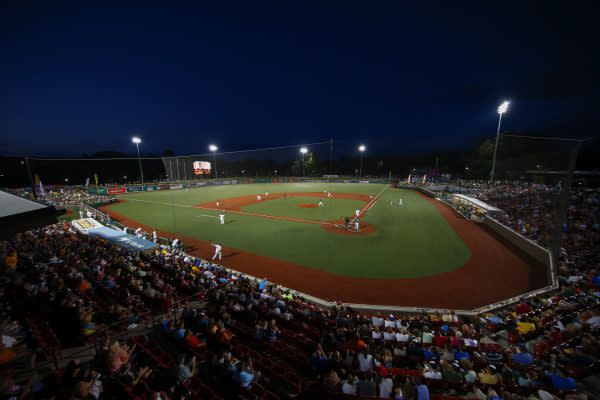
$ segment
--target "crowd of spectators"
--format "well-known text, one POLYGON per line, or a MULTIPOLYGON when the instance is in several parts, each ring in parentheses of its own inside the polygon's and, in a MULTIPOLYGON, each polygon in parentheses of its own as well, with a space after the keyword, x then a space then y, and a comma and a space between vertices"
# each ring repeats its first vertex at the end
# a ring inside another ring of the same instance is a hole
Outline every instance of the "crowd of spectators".
MULTIPOLYGON (((438 314, 396 315, 364 315, 342 305, 324 310, 264 280, 249 278, 167 246, 137 254, 100 239, 78 233, 65 223, 23 233, 4 245, 0 259, 3 280, 0 295, 3 340, 1 346, 2 394, 29 392, 35 398, 137 398, 170 399, 217 398, 272 399, 289 397, 318 398, 355 398, 373 396, 383 398, 426 400, 430 398, 525 399, 589 399, 600 390, 597 376, 600 357, 600 285, 597 251, 597 192, 574 192, 564 235, 560 289, 473 318, 460 316, 451 311, 438 314), (65 348, 93 343, 98 348, 92 361, 75 359, 48 375, 34 375, 26 385, 14 381, 14 368, 35 367, 40 358, 53 358, 60 364, 60 352, 65 348), (115 338, 154 323, 153 314, 157 321, 145 336, 136 334, 128 340, 115 338)), ((480 198, 510 213, 514 211, 531 227, 537 227, 537 239, 544 237, 544 224, 538 224, 534 203, 520 198, 522 193, 547 189, 514 185, 513 204, 502 202, 511 184, 505 184, 503 189, 481 187, 480 198), (526 219, 529 206, 532 219, 526 219)))
MULTIPOLYGON (((72 206, 84 204, 92 205, 99 204, 103 204, 111 201, 111 197, 109 196, 90 193, 83 188, 65 185, 56 185, 52 186, 47 186, 42 190, 36 187, 37 200, 42 201, 55 206, 72 206)), ((11 191, 22 197, 32 197, 31 190, 30 188, 22 188, 20 189, 12 189, 11 191)))

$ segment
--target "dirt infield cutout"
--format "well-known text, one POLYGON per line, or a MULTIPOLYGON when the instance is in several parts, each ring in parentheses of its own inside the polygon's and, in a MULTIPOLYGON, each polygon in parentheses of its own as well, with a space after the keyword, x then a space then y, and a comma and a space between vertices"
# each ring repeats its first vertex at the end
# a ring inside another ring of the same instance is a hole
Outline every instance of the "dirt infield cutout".
POLYGON ((318 204, 314 203, 302 203, 297 205, 299 206, 297 207, 304 208, 317 208, 318 206, 318 204))

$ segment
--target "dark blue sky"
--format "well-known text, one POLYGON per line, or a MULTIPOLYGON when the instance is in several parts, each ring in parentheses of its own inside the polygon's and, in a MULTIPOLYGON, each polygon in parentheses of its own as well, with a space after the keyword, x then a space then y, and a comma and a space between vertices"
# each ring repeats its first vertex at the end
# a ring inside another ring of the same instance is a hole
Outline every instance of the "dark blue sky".
POLYGON ((502 123, 505 129, 582 137, 595 136, 599 106, 598 14, 591 3, 526 1, 430 2, 421 7, 405 2, 327 2, 319 1, 291 2, 278 0, 270 2, 175 2, 169 7, 153 6, 149 3, 107 2, 4 2, 0 11, 0 152, 7 154, 63 153, 70 154, 103 150, 132 151, 131 134, 143 137, 143 151, 159 152, 168 147, 180 154, 205 152, 208 142, 217 142, 223 150, 318 141, 329 138, 368 142, 376 151, 396 147, 411 151, 455 148, 473 143, 481 136, 494 133, 497 121, 496 106, 507 97, 514 103, 502 123))

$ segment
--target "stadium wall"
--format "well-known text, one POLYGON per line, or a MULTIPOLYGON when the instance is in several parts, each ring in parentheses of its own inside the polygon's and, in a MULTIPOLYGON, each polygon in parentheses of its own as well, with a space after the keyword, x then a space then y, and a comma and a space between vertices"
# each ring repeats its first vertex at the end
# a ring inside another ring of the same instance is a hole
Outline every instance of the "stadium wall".
POLYGON ((497 221, 485 215, 482 222, 485 226, 501 237, 517 247, 529 256, 544 265, 548 271, 547 282, 548 285, 552 285, 554 282, 553 260, 550 252, 531 240, 524 237, 497 221))

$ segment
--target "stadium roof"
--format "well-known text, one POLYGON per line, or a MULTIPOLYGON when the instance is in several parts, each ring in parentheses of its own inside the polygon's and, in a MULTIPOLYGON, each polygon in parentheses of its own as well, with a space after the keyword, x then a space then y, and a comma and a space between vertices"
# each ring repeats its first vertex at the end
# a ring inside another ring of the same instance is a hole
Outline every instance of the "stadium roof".
POLYGON ((57 211, 54 207, 26 199, 0 190, 0 240, 6 240, 21 232, 51 224, 56 222, 57 211))
POLYGON ((13 215, 28 212, 45 208, 48 208, 48 206, 8 193, 9 192, 0 191, 0 218, 2 218, 13 215))

